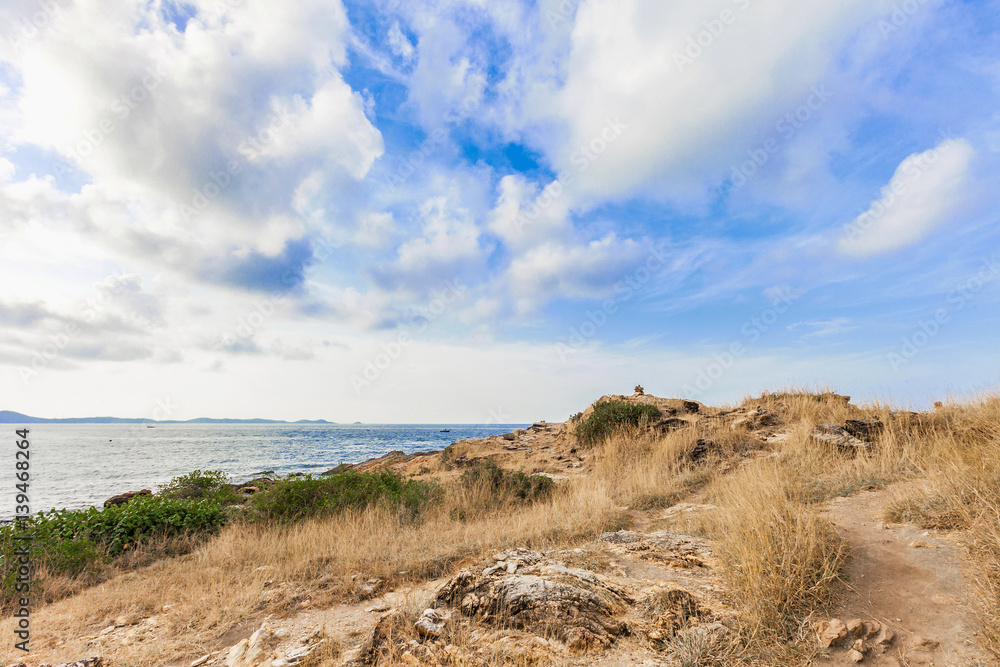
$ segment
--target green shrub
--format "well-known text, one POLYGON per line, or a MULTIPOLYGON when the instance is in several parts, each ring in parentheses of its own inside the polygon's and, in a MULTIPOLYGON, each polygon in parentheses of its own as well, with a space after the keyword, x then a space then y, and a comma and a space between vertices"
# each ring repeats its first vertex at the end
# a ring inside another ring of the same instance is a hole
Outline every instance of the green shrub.
POLYGON ((127 545, 134 546, 154 536, 168 536, 186 533, 199 533, 214 532, 226 522, 226 512, 219 503, 212 501, 192 501, 154 496, 137 496, 127 503, 119 506, 110 506, 102 510, 92 507, 86 510, 55 510, 32 517, 30 529, 36 541, 35 548, 72 540, 87 540, 105 549, 110 556, 118 555, 127 545))
POLYGON ((521 471, 513 471, 502 468, 492 459, 487 459, 478 462, 472 467, 464 471, 460 477, 460 483, 470 488, 484 487, 501 502, 508 498, 529 502, 548 496, 554 487, 554 481, 549 477, 542 475, 529 475, 521 471))
POLYGON ((173 478, 169 483, 162 485, 158 488, 158 495, 169 498, 180 499, 204 499, 215 500, 222 504, 232 504, 239 501, 240 497, 232 487, 228 476, 221 471, 206 471, 196 470, 190 473, 173 478))
POLYGON ((293 522, 313 517, 331 515, 347 509, 358 509, 377 504, 381 504, 401 510, 415 518, 429 500, 437 496, 438 487, 428 482, 406 479, 391 471, 363 472, 348 470, 325 477, 315 477, 308 475, 291 479, 280 480, 265 490, 253 495, 251 502, 251 519, 256 521, 293 522))
POLYGON ((655 406, 648 404, 640 404, 619 400, 601 401, 594 405, 591 414, 575 428, 575 435, 580 443, 588 446, 599 442, 621 428, 636 427, 649 423, 660 417, 660 412, 655 406))
POLYGON ((39 513, 22 522, 19 529, 13 524, 0 524, 0 554, 4 566, 0 574, 0 609, 6 609, 14 598, 17 560, 14 556, 16 549, 26 543, 15 540, 15 533, 30 537, 32 578, 35 585, 44 584, 36 578, 41 567, 51 574, 73 577, 98 570, 128 549, 139 547, 152 538, 215 533, 227 520, 225 508, 215 500, 193 501, 155 496, 138 496, 121 506, 110 506, 102 510, 92 507, 86 510, 55 510, 39 513))

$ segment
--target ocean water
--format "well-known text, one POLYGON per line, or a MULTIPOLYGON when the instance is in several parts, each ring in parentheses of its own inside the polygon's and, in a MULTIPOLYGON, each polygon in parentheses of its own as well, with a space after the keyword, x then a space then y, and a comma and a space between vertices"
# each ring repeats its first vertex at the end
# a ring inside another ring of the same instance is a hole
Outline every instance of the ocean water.
POLYGON ((30 501, 32 513, 55 508, 81 509, 92 505, 100 507, 107 498, 126 491, 149 489, 194 470, 222 470, 236 481, 243 481, 262 471, 270 470, 282 475, 295 472, 319 474, 342 462, 357 463, 398 449, 407 453, 441 449, 458 440, 505 433, 527 425, 449 425, 443 424, 397 425, 228 425, 158 424, 153 429, 141 424, 35 424, 24 426, 3 423, 0 428, 8 431, 0 476, 8 489, 0 491, 0 519, 10 519, 15 509, 15 429, 29 428, 30 456, 30 501))

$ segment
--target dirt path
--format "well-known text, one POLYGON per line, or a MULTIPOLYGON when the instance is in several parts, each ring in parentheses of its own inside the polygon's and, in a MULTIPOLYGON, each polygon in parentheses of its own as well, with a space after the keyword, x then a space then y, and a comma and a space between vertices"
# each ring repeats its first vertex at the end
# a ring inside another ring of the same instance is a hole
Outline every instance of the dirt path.
MULTIPOLYGON (((866 655, 863 664, 891 666, 925 665, 967 667, 995 664, 975 647, 975 625, 962 603, 964 589, 961 548, 945 535, 921 530, 914 525, 883 524, 881 518, 882 507, 902 488, 898 486, 833 500, 829 504, 828 516, 850 542, 853 556, 847 570, 848 590, 840 606, 830 610, 830 616, 845 620, 857 618, 882 622, 896 632, 896 640, 883 656, 866 655)), ((844 651, 836 651, 825 664, 853 664, 844 651)))

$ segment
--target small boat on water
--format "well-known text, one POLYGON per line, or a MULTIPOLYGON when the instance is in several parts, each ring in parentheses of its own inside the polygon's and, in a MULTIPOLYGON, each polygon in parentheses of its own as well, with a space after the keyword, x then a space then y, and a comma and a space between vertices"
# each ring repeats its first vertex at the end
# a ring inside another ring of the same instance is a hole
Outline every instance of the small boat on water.
POLYGON ((450 431, 450 429, 443 429, 439 431, 442 433, 449 433, 450 431))

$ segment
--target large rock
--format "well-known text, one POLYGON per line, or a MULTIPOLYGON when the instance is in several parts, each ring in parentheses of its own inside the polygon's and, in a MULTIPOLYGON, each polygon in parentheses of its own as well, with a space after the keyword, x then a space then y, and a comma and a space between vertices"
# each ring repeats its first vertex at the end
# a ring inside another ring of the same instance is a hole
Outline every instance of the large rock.
POLYGON ((561 640, 572 650, 580 651, 609 647, 618 637, 630 634, 627 624, 615 617, 622 613, 626 603, 631 602, 626 593, 590 572, 568 568, 560 563, 544 563, 530 564, 521 572, 517 572, 518 560, 507 558, 515 566, 465 569, 444 585, 437 594, 437 603, 458 608, 466 615, 490 623, 510 626, 561 640))
POLYGON ((884 425, 879 421, 866 421, 849 419, 845 421, 844 428, 851 435, 860 439, 872 442, 878 437, 884 429, 884 425))
POLYGON ((137 496, 141 496, 152 495, 152 491, 148 489, 144 489, 139 491, 132 491, 113 496, 104 502, 104 507, 113 506, 119 506, 127 503, 137 496))
POLYGON ((836 424, 819 424, 812 429, 810 436, 814 441, 844 449, 848 449, 861 450, 870 448, 870 444, 853 436, 844 428, 836 424))

